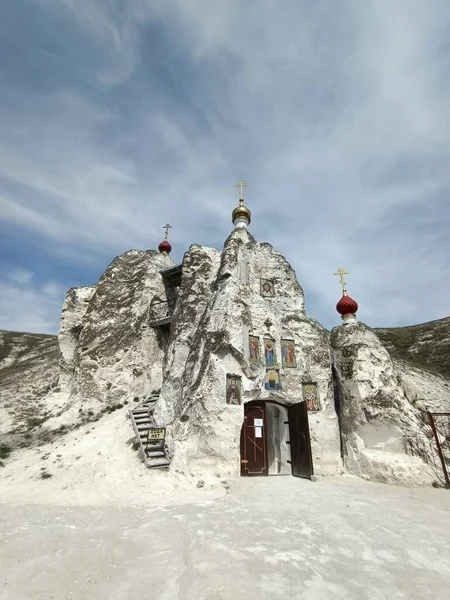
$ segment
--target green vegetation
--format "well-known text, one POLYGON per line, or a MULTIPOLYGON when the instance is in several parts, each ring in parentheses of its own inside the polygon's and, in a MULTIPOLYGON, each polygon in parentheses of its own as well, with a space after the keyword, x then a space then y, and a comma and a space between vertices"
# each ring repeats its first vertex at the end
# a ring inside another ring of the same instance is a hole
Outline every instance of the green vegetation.
POLYGON ((9 457, 12 451, 12 450, 8 445, 4 444, 0 444, 0 459, 5 459, 9 457))
POLYGON ((112 413, 113 412, 123 407, 124 405, 121 403, 117 403, 108 406, 104 408, 102 412, 112 413))
POLYGON ((48 417, 28 417, 26 421, 27 426, 29 429, 33 429, 41 425, 46 421, 48 417))

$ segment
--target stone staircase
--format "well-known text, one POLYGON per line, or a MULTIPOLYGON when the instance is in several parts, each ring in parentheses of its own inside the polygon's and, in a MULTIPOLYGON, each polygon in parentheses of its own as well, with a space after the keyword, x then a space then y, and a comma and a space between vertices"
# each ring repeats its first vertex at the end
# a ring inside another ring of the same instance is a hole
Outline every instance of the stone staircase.
POLYGON ((159 396, 154 396, 147 399, 140 405, 130 410, 129 413, 140 451, 144 459, 145 465, 149 468, 157 468, 168 467, 170 463, 165 451, 165 440, 148 441, 148 433, 150 428, 155 427, 153 419, 153 413, 155 405, 159 396))

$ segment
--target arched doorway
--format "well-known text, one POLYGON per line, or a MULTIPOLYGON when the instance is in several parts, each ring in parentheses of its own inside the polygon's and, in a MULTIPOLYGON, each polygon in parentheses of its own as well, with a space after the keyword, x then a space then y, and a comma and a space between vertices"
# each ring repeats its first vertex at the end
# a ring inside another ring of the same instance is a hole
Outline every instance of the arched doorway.
POLYGON ((288 407, 275 400, 269 399, 249 402, 244 405, 244 421, 241 433, 241 475, 246 476, 286 475, 291 474, 295 476, 310 478, 313 472, 307 409, 305 402, 300 402, 288 407))

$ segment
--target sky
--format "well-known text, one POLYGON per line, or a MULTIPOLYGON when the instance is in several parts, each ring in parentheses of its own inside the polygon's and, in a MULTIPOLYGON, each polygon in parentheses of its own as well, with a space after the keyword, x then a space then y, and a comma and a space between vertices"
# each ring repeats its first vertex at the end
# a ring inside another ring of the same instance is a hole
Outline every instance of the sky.
POLYGON ((4 0, 0 25, 0 329, 57 334, 63 299, 68 288, 96 283, 114 257, 130 249, 155 249, 163 238, 163 225, 169 221, 174 260, 179 263, 192 242, 220 249, 232 229, 231 214, 239 196, 234 184, 246 180, 246 203, 253 212, 250 230, 257 240, 269 242, 286 256, 305 292, 307 312, 329 329, 341 321, 334 307, 342 294, 335 272, 341 266, 348 272, 348 292, 359 304, 358 318, 371 326, 404 326, 450 315, 450 2, 446 0, 226 0, 4 0))

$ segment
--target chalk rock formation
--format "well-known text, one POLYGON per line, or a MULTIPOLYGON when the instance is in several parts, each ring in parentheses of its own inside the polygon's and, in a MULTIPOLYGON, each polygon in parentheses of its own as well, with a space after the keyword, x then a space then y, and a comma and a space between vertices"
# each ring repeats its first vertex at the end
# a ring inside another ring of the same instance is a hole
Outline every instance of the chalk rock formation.
POLYGON ((94 285, 77 288, 71 288, 67 293, 64 302, 60 322, 60 328, 58 336, 58 342, 60 350, 60 375, 59 386, 63 389, 67 389, 70 393, 75 371, 74 355, 82 328, 83 319, 88 308, 91 300, 98 286, 94 285))
POLYGON ((166 255, 151 251, 138 251, 132 250, 116 258, 107 269, 96 286, 70 290, 65 300, 59 337, 62 357, 61 391, 66 391, 71 394, 71 400, 84 401, 94 400, 110 404, 121 402, 136 396, 141 397, 159 391, 162 383, 162 367, 165 340, 162 331, 149 327, 149 306, 156 297, 164 301, 166 295, 160 271, 173 265, 173 261, 166 255))
POLYGON ((408 327, 386 328, 378 328, 373 330, 394 358, 406 362, 411 366, 421 370, 425 369, 450 380, 450 317, 408 327))
POLYGON ((37 427, 44 421, 51 410, 51 405, 47 402, 46 398, 57 385, 58 375, 58 346, 56 336, 48 335, 0 331, 0 443, 13 448, 17 446, 29 445, 37 427))
POLYGON ((388 352, 374 332, 362 322, 334 328, 331 336, 334 358, 334 365, 337 377, 340 403, 340 415, 345 465, 349 472, 368 479, 408 485, 426 485, 439 476, 430 470, 430 464, 435 464, 435 454, 432 442, 429 438, 430 431, 425 425, 425 417, 418 407, 414 407, 405 395, 400 375, 396 369, 388 352), (412 449, 424 459, 411 455, 412 449))
POLYGON ((246 229, 235 229, 227 240, 222 253, 198 246, 192 246, 184 258, 179 300, 173 316, 172 329, 165 365, 165 377, 155 416, 158 425, 167 426, 167 442, 172 458, 172 469, 195 474, 214 473, 221 476, 238 475, 240 467, 240 436, 243 419, 243 406, 226 404, 226 378, 229 373, 242 377, 243 401, 272 398, 288 405, 301 400, 303 380, 317 382, 323 410, 310 416, 310 424, 313 460, 316 473, 331 474, 340 472, 340 454, 338 421, 334 406, 329 335, 320 324, 305 314, 304 295, 293 270, 283 256, 268 244, 256 242, 246 229), (280 339, 290 339, 295 341, 297 368, 280 368, 280 390, 275 392, 264 388, 266 368, 262 358, 258 365, 249 362, 249 333, 259 337, 261 353, 264 336, 273 340, 281 364, 280 339), (274 280, 275 291, 273 298, 261 295, 261 279, 274 280))

